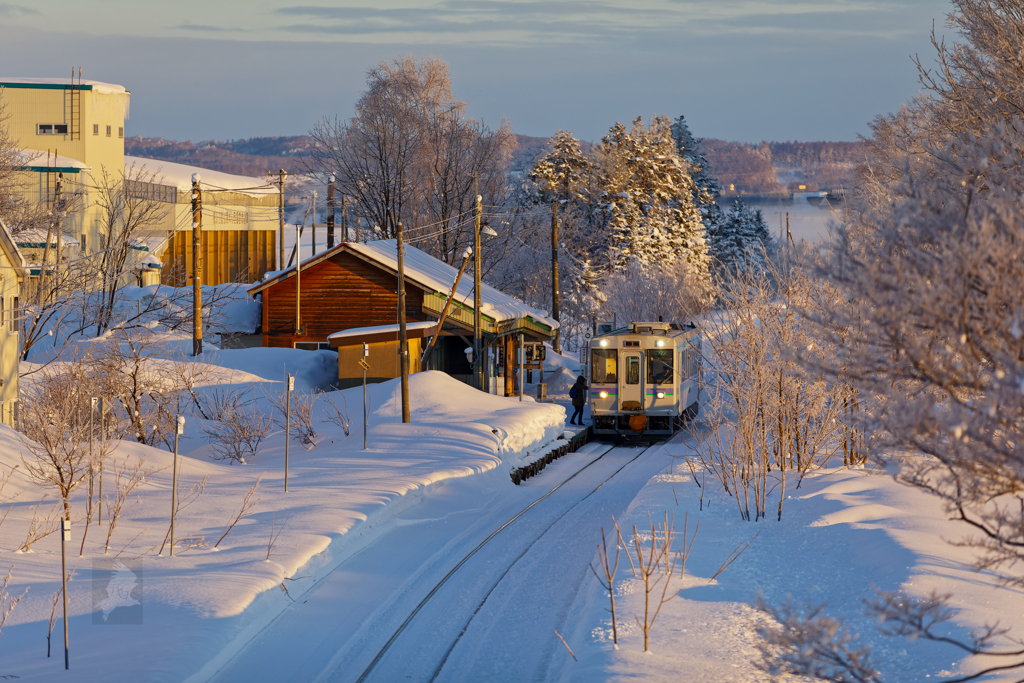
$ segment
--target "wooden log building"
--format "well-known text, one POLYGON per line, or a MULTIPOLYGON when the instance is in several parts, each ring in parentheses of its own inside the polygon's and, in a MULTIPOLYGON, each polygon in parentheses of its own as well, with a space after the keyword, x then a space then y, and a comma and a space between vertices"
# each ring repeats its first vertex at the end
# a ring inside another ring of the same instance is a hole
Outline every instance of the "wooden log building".
MULTIPOLYGON (((394 325, 398 322, 397 283, 397 241, 381 240, 362 243, 343 243, 286 270, 275 273, 249 289, 249 295, 262 298, 262 346, 313 349, 332 349, 330 335, 350 329, 394 325)), ((486 284, 481 287, 482 336, 487 360, 484 366, 486 382, 501 375, 498 392, 513 396, 516 392, 513 369, 503 359, 516 358, 519 336, 526 342, 551 341, 558 323, 541 312, 486 284)), ((404 249, 407 323, 438 321, 459 272, 455 268, 411 246, 404 249)), ((472 369, 465 352, 472 344, 474 311, 473 280, 467 273, 461 280, 434 348, 421 370, 441 370, 465 382, 472 383, 472 369)), ((362 377, 358 368, 341 367, 353 361, 345 354, 339 356, 339 378, 362 377)), ((388 353, 397 353, 397 343, 388 353)), ((430 339, 422 339, 424 348, 430 339)))

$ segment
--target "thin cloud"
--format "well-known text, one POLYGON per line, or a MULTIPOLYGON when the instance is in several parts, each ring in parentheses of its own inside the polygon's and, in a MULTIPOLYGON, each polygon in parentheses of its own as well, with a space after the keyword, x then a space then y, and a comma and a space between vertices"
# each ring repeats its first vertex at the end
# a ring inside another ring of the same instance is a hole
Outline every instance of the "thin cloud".
POLYGON ((239 28, 224 27, 212 25, 203 25, 186 22, 170 28, 181 30, 188 30, 204 32, 249 32, 248 30, 239 28))
POLYGON ((36 9, 7 3, 0 3, 0 16, 7 17, 21 15, 41 15, 41 12, 36 9))

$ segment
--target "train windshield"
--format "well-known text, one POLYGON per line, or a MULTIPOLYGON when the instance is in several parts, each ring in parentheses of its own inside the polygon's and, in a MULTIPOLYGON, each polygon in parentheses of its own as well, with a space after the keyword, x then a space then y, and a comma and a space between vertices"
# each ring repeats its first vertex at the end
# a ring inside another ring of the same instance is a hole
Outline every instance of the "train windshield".
POLYGON ((674 379, 673 366, 673 350, 669 349, 649 349, 647 352, 647 380, 648 384, 659 385, 672 384, 674 379))
POLYGON ((618 351, 615 349, 594 349, 592 356, 592 364, 593 383, 617 383, 617 357, 618 351))

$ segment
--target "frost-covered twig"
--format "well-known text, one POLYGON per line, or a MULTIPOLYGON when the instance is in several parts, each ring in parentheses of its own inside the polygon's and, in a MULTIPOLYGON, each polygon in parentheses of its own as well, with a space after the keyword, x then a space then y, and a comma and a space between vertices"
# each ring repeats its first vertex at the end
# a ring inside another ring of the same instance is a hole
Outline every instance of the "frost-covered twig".
POLYGON ((2 628, 11 613, 28 591, 28 587, 25 588, 19 596, 13 596, 9 591, 9 587, 14 566, 12 565, 9 569, 0 587, 0 634, 2 634, 2 628))
POLYGON ((246 517, 252 514, 251 510, 256 506, 261 499, 251 500, 261 481, 263 474, 262 472, 244 497, 240 511, 233 519, 228 522, 222 535, 215 544, 213 548, 217 548, 222 541, 226 538, 233 529, 236 524, 246 517))
POLYGON ((789 674, 801 675, 841 683, 879 683, 878 673, 870 658, 870 650, 867 646, 855 647, 856 636, 850 634, 843 620, 830 617, 824 613, 825 605, 797 604, 790 597, 779 607, 769 605, 760 593, 756 600, 756 607, 773 618, 778 626, 764 626, 757 629, 762 641, 759 645, 761 660, 754 663, 758 668, 773 676, 789 674))
POLYGON ((282 523, 281 527, 276 527, 276 512, 272 514, 272 524, 268 541, 266 560, 269 561, 274 547, 280 534, 283 530, 285 523, 282 523))
POLYGON ((620 556, 620 543, 621 535, 618 524, 612 516, 613 523, 617 535, 615 545, 614 560, 611 560, 606 540, 604 528, 601 528, 601 542, 598 546, 598 557, 604 578, 600 576, 594 568, 592 562, 589 566, 592 572, 599 582, 603 589, 607 591, 610 599, 610 609, 613 638, 613 644, 618 645, 614 587, 616 574, 620 556))

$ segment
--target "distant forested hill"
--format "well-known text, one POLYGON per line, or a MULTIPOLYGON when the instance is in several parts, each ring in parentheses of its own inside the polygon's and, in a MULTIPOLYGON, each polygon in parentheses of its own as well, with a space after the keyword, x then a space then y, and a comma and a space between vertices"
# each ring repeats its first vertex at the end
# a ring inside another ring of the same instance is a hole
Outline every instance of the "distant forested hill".
MULTIPOLYGON (((846 183, 862 153, 860 143, 840 142, 765 142, 755 145, 705 138, 703 148, 711 166, 711 172, 719 178, 724 196, 749 195, 772 196, 799 190, 801 184, 809 191, 839 187, 846 183)), ((158 138, 129 137, 125 139, 125 153, 132 156, 158 159, 231 173, 259 177, 270 171, 304 172, 303 157, 308 156, 311 139, 308 135, 252 138, 227 141, 180 142, 158 138)), ((526 170, 546 150, 548 138, 517 135, 517 146, 511 164, 513 169, 526 170)), ((593 145, 582 140, 581 149, 587 154, 593 145)))
POLYGON ((308 148, 311 140, 308 136, 262 137, 228 141, 180 142, 158 138, 144 138, 136 136, 125 139, 125 155, 157 159, 240 175, 263 177, 267 171, 275 172, 281 169, 290 172, 301 172, 305 170, 301 157, 308 156, 308 148))
POLYGON ((712 139, 704 139, 703 149, 710 163, 712 174, 718 177, 725 196, 746 195, 784 195, 791 191, 814 191, 841 187, 847 184, 863 153, 860 143, 844 142, 763 142, 757 145, 712 139))

